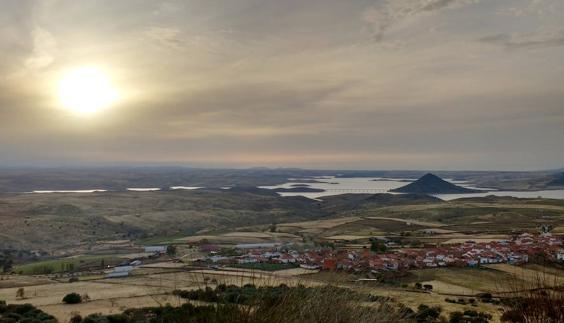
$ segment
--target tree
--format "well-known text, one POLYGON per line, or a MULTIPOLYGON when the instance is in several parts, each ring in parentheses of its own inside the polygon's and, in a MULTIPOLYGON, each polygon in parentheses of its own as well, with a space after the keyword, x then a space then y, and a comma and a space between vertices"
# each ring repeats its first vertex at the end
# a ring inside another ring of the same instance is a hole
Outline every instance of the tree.
POLYGON ((377 253, 384 253, 387 251, 387 247, 384 242, 380 241, 376 239, 373 239, 371 242, 371 251, 377 253))
POLYGON ((1 268, 2 272, 7 273, 11 271, 13 267, 13 261, 11 258, 11 257, 10 253, 5 251, 3 254, 0 254, 0 270, 1 268))
POLYGON ((166 251, 166 252, 168 256, 172 257, 176 255, 177 250, 176 246, 172 245, 168 245, 166 251))
POLYGON ((77 304, 82 302, 82 297, 80 294, 76 293, 72 292, 74 293, 67 294, 62 300, 64 303, 69 304, 77 304))

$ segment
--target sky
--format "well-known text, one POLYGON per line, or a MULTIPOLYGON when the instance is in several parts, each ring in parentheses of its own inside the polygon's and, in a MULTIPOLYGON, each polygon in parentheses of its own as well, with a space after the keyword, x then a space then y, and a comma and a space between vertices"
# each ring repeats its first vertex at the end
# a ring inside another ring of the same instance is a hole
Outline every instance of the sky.
POLYGON ((429 169, 526 170, 564 168, 564 0, 189 0, 179 1, 123 0, 78 1, 66 0, 0 0, 0 166, 184 165, 202 167, 292 167, 346 169, 429 169), (88 115, 78 115, 61 104, 58 87, 67 72, 86 66, 102 71, 119 95, 112 105, 88 115))

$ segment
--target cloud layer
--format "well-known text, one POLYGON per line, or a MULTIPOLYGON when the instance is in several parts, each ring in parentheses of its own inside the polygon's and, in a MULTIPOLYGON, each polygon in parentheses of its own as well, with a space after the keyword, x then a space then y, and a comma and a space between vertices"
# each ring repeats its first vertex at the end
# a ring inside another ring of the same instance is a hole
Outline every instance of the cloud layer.
POLYGON ((0 15, 0 165, 181 164, 204 166, 288 166, 332 168, 491 169, 539 169, 564 165, 564 93, 561 86, 564 82, 564 2, 547 0, 486 1, 470 0, 319 0, 163 1, 137 0, 82 2, 66 0, 6 0, 0 15), (82 65, 97 66, 108 72, 123 97, 117 105, 91 118, 78 118, 62 108, 56 98, 56 85, 63 72, 82 65))

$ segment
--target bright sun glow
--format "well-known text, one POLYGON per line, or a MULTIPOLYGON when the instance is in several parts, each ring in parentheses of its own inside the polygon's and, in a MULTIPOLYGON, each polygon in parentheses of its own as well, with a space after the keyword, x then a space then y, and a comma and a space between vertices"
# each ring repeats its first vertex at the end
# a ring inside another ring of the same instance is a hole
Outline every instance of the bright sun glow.
POLYGON ((96 68, 85 67, 73 70, 63 76, 59 84, 59 98, 63 106, 79 114, 90 114, 110 106, 117 100, 117 90, 111 84, 106 75, 96 68))

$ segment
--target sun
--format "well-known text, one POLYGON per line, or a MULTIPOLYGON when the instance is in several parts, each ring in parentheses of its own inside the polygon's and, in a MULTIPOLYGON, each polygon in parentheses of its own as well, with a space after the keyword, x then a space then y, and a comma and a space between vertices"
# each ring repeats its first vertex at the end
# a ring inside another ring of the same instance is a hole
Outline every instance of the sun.
POLYGON ((64 107, 78 114, 91 114, 108 107, 115 103, 118 97, 117 89, 113 87, 108 78, 103 72, 98 69, 89 67, 82 67, 70 71, 63 76, 59 83, 59 100, 64 107))

